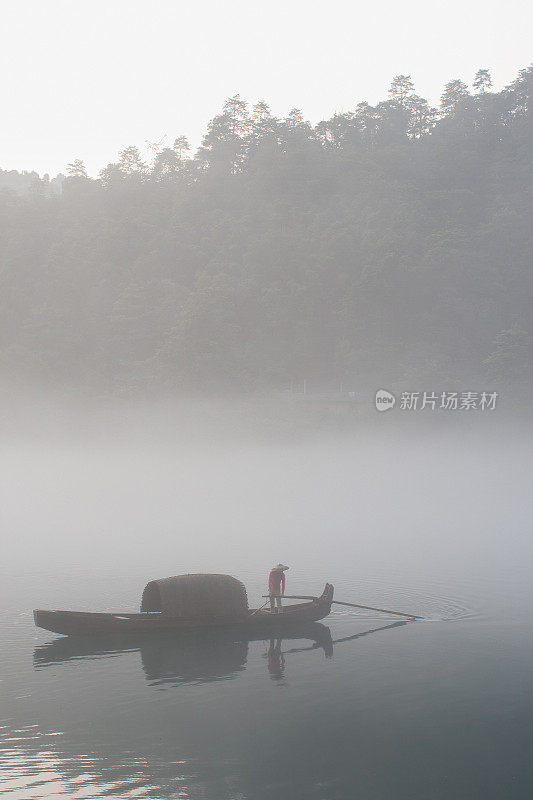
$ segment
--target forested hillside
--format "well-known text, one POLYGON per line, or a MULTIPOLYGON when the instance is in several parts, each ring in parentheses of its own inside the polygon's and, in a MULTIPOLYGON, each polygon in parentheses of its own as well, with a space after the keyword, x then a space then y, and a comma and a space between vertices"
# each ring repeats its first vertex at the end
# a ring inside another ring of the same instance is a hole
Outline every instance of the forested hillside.
POLYGON ((24 195, 30 193, 44 195, 59 194, 61 191, 61 184, 65 176, 61 174, 52 179, 46 174, 41 179, 35 171, 27 171, 19 172, 15 170, 4 170, 0 169, 0 191, 6 189, 14 191, 16 193, 24 195))
POLYGON ((532 378, 533 279, 533 70, 530 66, 504 91, 492 92, 489 72, 480 69, 471 89, 457 79, 446 85, 438 111, 417 95, 408 76, 395 77, 387 99, 373 107, 365 103, 312 127, 298 109, 278 120, 262 102, 251 108, 238 96, 230 98, 210 124, 198 153, 191 155, 185 138, 153 146, 154 162, 145 164, 135 147, 127 147, 94 179, 88 178, 82 160, 69 165, 61 196, 40 190, 38 181, 24 197, 6 189, 0 191, 1 371, 50 384, 92 386, 116 392, 282 390, 304 378, 316 387, 340 383, 353 389, 378 386, 486 388, 532 378))

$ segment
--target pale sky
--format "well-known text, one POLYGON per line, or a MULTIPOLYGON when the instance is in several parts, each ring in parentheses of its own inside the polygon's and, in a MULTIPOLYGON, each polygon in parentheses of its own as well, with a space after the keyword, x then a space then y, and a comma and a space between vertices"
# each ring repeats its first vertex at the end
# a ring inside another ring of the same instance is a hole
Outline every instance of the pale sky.
POLYGON ((417 92, 436 105, 445 82, 458 77, 470 84, 478 68, 489 68, 498 91, 533 61, 533 4, 524 0, 386 0, 365 3, 343 0, 271 0, 261 3, 250 0, 205 0, 187 4, 172 0, 3 0, 1 61, 2 89, 0 168, 57 173, 75 158, 82 158, 93 176, 130 143, 145 149, 145 140, 156 141, 166 134, 170 143, 182 133, 197 147, 208 122, 220 109, 225 98, 237 93, 252 104, 264 99, 279 117, 298 106, 312 123, 331 116, 334 112, 352 109, 363 99, 373 103, 385 98, 393 75, 411 74, 417 92))

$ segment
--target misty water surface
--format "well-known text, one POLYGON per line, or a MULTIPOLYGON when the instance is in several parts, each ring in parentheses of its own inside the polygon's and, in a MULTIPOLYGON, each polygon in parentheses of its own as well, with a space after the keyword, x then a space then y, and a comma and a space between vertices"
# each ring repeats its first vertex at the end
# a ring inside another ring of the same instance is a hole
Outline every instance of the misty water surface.
POLYGON ((300 798, 384 800, 388 798, 530 798, 533 781, 529 750, 533 691, 531 621, 531 443, 518 429, 395 429, 393 425, 310 436, 239 436, 200 425, 181 432, 175 422, 154 432, 145 416, 135 424, 88 426, 81 418, 60 435, 43 427, 5 437, 1 460, 3 549, 1 589, 1 794, 14 800, 47 797, 300 798), (183 572, 228 572, 246 581, 252 605, 259 602, 271 564, 280 560, 289 564, 288 591, 320 593, 326 580, 335 584, 337 598, 421 614, 427 621, 390 626, 397 620, 338 607, 312 637, 277 642, 212 640, 74 644, 32 627, 32 607, 136 610, 146 580, 183 572))

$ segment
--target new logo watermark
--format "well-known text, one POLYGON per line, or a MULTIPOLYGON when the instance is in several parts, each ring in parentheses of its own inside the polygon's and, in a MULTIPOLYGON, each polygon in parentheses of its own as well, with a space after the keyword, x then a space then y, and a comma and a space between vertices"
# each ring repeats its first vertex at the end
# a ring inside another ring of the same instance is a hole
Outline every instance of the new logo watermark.
MULTIPOLYGON (((492 411, 496 409, 498 393, 485 391, 478 392, 472 391, 455 392, 413 391, 402 391, 400 397, 399 410, 406 411, 420 411, 424 410, 435 411, 451 411, 455 410, 466 411, 492 411)), ((379 388, 375 395, 375 408, 381 412, 394 408, 396 401, 395 395, 387 390, 379 388)))
POLYGON ((381 412, 385 411, 390 410, 395 406, 396 402, 396 397, 390 392, 384 389, 380 389, 376 391, 375 400, 375 405, 377 410, 381 412))

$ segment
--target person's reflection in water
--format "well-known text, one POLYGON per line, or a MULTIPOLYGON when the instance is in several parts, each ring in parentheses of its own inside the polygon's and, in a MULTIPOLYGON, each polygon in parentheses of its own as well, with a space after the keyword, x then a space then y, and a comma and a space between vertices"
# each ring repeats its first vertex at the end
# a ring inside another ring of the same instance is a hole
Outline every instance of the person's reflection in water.
POLYGON ((268 671, 272 680, 279 680, 284 677, 285 663, 285 659, 281 649, 282 643, 282 639, 276 639, 278 640, 271 639, 267 655, 267 659, 268 671))

